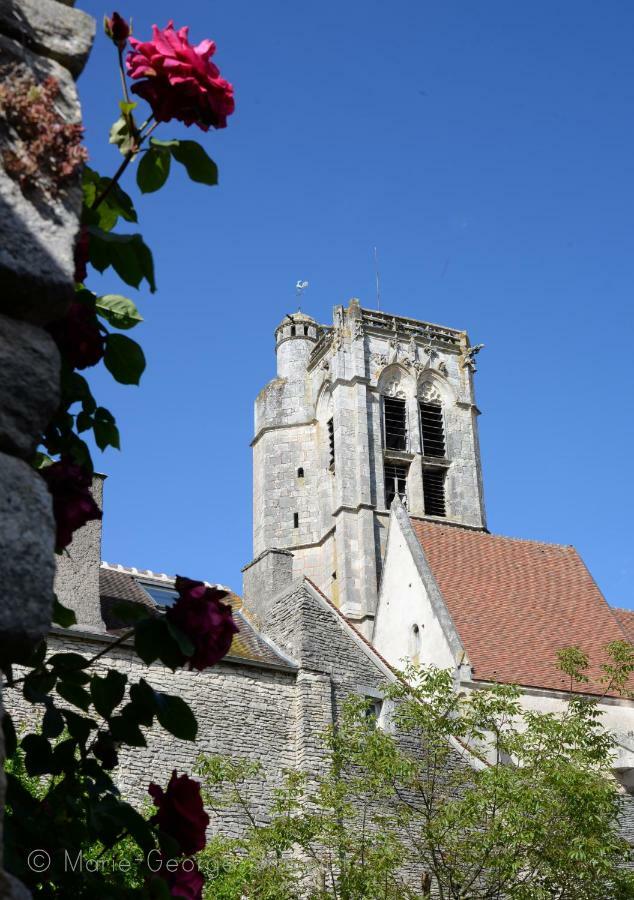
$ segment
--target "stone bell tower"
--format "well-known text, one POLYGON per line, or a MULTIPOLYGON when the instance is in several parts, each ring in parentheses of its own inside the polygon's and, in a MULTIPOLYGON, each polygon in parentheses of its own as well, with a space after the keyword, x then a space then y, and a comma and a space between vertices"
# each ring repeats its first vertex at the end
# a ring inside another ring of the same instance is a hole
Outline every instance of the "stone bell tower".
POLYGON ((335 306, 333 326, 322 326, 302 311, 285 317, 276 330, 277 375, 258 395, 255 405, 253 524, 254 556, 256 560, 268 551, 283 551, 294 577, 307 576, 350 618, 369 631, 374 614, 391 502, 398 493, 412 516, 483 529, 485 524, 473 383, 475 348, 471 347, 465 332, 360 307, 356 299, 347 307, 335 306))

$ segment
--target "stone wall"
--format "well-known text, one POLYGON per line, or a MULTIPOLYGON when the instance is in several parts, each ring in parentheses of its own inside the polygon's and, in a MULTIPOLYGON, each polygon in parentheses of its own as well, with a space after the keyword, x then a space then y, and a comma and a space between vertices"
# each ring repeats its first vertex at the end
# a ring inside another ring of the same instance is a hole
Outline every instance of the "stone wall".
MULTIPOLYGON (((12 153, 24 153, 24 147, 0 108, 0 581, 3 587, 3 601, 0 605, 0 661, 3 666, 22 659, 46 633, 50 623, 55 568, 53 519, 49 494, 40 476, 29 465, 40 435, 59 403, 59 355, 44 326, 64 313, 73 291, 73 253, 81 205, 80 174, 56 192, 47 191, 47 184, 26 191, 4 168, 12 153)), ((51 76, 59 83, 59 93, 56 108, 62 122, 80 122, 80 109, 74 81, 86 62, 94 38, 95 24, 90 16, 54 0, 0 0, 0 88, 4 93, 13 91, 19 79, 33 78, 38 83, 51 76)), ((0 897, 17 896, 23 889, 3 876, 0 864, 0 897)))

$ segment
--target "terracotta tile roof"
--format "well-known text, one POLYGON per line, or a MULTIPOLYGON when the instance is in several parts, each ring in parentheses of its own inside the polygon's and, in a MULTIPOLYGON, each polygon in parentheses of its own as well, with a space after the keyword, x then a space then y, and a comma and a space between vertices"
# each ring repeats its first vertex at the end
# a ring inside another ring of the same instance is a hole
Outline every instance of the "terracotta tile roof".
MULTIPOLYGON (((173 587, 174 579, 168 576, 134 569, 128 569, 121 566, 113 567, 102 564, 100 571, 100 594, 102 614, 107 630, 115 633, 120 630, 124 623, 116 619, 113 610, 114 604, 123 601, 147 606, 154 611, 160 609, 138 582, 137 578, 169 588, 173 587)), ((228 656, 238 660, 246 660, 291 668, 293 664, 285 657, 276 651, 255 629, 242 612, 242 598, 230 591, 224 601, 232 606, 235 621, 240 631, 234 636, 228 656)))
MULTIPOLYGON (((625 626, 608 605, 574 547, 516 539, 411 518, 413 529, 422 547, 471 662, 475 679, 552 689, 568 689, 569 681, 554 665, 557 649, 577 645, 591 658, 590 683, 575 689, 587 693, 604 693, 599 680, 601 663, 606 660, 603 649, 610 641, 626 639, 625 626)), ((626 614, 631 636, 634 631, 634 614, 626 614)))
POLYGON ((613 607, 612 611, 624 632, 628 641, 634 643, 634 610, 629 610, 613 607))

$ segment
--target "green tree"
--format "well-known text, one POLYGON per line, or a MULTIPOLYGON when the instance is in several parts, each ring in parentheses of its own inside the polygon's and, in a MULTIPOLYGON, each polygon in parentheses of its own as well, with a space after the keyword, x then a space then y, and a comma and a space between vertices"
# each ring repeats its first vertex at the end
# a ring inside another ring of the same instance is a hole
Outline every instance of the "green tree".
MULTIPOLYGON (((296 898, 351 900, 437 896, 447 900, 547 900, 623 900, 634 897, 634 874, 626 868, 633 852, 619 831, 623 799, 611 772, 615 740, 603 726, 598 701, 575 695, 559 714, 523 710, 518 687, 500 685, 459 693, 450 671, 410 666, 400 680, 386 688, 387 727, 377 727, 365 699, 352 697, 344 704, 337 724, 324 735, 325 772, 313 782, 295 772, 288 772, 267 821, 257 821, 250 795, 253 779, 264 776, 257 765, 203 756, 198 765, 207 799, 221 820, 227 804, 241 813, 244 832, 240 839, 213 838, 201 856, 201 866, 207 870, 207 897, 235 900, 242 898, 296 898)), ((634 657, 631 644, 608 647, 612 662, 605 666, 606 689, 626 685, 634 657)), ((580 682, 588 661, 576 651, 562 653, 559 667, 580 682)))

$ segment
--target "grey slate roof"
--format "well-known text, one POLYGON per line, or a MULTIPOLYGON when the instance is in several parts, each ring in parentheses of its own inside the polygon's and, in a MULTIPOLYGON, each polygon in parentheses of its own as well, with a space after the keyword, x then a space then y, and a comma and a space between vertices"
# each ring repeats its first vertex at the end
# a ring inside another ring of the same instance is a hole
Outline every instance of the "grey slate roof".
MULTIPOLYGON (((145 571, 127 569, 121 566, 112 567, 103 563, 100 569, 100 594, 102 614, 107 631, 117 633, 125 624, 116 618, 113 608, 116 603, 124 602, 136 605, 143 605, 158 613, 159 608, 141 586, 137 579, 163 586, 168 588, 173 587, 174 579, 167 576, 145 571)), ((242 611, 241 597, 228 590, 228 596, 222 601, 232 606, 234 618, 239 631, 234 637, 227 659, 260 663, 288 668, 296 668, 295 664, 269 643, 251 624, 242 611)))

